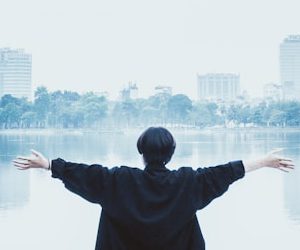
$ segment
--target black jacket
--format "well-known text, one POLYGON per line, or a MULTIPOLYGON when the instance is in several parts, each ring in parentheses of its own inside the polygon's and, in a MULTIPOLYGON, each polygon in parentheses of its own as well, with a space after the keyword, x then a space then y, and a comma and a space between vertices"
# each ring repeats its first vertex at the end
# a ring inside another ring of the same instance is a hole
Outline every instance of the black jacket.
POLYGON ((196 211, 205 207, 215 198, 223 194, 228 188, 231 183, 244 176, 245 171, 241 160, 214 167, 193 169, 189 167, 183 167, 177 170, 170 170, 163 166, 147 166, 144 170, 123 166, 109 169, 100 165, 90 165, 67 162, 59 158, 52 161, 52 177, 61 179, 66 188, 91 202, 100 204, 103 208, 100 220, 96 246, 96 250, 197 250, 202 250, 206 248, 196 215, 196 211))

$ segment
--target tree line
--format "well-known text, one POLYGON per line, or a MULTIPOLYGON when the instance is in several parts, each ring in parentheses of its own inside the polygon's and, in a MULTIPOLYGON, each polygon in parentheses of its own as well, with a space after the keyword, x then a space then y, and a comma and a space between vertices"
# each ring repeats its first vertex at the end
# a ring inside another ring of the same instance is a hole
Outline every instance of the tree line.
POLYGON ((292 101, 269 101, 263 100, 255 105, 247 102, 246 100, 240 100, 234 103, 194 102, 187 96, 183 94, 172 95, 166 94, 159 94, 148 97, 150 98, 130 99, 115 101, 108 100, 105 96, 100 96, 92 92, 81 94, 71 91, 58 91, 50 92, 44 87, 38 87, 35 92, 33 103, 24 98, 17 98, 10 95, 3 95, 0 102, 0 129, 21 128, 93 128, 110 129, 156 125, 186 127, 196 127, 198 128, 220 126, 218 127, 243 127, 247 126, 264 127, 300 127, 300 102, 292 101))

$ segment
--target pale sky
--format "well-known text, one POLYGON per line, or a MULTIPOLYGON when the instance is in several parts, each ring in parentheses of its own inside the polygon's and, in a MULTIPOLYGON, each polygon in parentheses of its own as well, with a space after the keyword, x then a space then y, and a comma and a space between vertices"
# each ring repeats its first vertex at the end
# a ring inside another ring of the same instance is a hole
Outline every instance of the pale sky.
POLYGON ((262 84, 279 81, 279 44, 288 34, 300 34, 300 0, 152 0, 46 0, 0 0, 0 47, 24 48, 33 55, 33 86, 44 85, 51 90, 64 89, 79 91, 109 91, 112 98, 116 97, 120 89, 130 81, 136 81, 139 88, 139 95, 143 97, 152 94, 154 86, 160 84, 172 86, 175 93, 185 93, 195 100, 197 91, 196 82, 196 74, 215 73, 240 73, 242 89, 247 89, 251 95, 261 95, 262 84))

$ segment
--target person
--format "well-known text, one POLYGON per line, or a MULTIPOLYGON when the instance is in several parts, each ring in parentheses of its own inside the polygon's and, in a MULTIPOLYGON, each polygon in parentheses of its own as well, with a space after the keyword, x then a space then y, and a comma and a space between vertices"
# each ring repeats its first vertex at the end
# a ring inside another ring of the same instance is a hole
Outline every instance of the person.
POLYGON ((64 184, 66 188, 91 202, 100 204, 102 209, 95 249, 114 250, 124 249, 133 250, 201 250, 205 249, 205 244, 196 215, 197 211, 207 206, 212 200, 226 192, 230 184, 243 177, 248 172, 265 167, 270 167, 287 172, 294 167, 292 160, 276 155, 274 151, 261 158, 251 161, 234 161, 213 167, 201 168, 194 170, 190 167, 182 167, 177 170, 170 170, 165 166, 172 158, 176 145, 173 135, 166 129, 161 127, 150 127, 142 133, 137 142, 137 150, 143 157, 145 167, 144 170, 125 166, 110 168, 95 164, 90 165, 68 162, 60 158, 49 160, 39 152, 32 150, 32 155, 27 157, 17 157, 12 163, 21 170, 39 168, 50 170, 53 178, 59 178, 64 184))

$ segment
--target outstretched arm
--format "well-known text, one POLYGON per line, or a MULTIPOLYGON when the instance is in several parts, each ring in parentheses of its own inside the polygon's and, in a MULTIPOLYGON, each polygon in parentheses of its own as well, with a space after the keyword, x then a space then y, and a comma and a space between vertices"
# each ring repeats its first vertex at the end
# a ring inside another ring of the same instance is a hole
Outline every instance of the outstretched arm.
POLYGON ((62 180, 66 188, 73 192, 90 201, 90 202, 103 204, 107 199, 107 194, 111 188, 112 179, 116 171, 116 168, 110 169, 101 165, 95 164, 91 165, 68 162, 63 160, 59 158, 51 161, 44 156, 40 153, 36 151, 32 150, 32 155, 27 157, 18 157, 12 162, 16 167, 21 170, 25 170, 33 168, 40 169, 51 170, 52 174, 52 177, 62 180))
POLYGON ((248 161, 237 161, 213 167, 205 168, 201 168, 197 169, 195 176, 195 203, 196 209, 202 209, 207 205, 214 199, 220 196, 227 191, 230 185, 231 184, 244 176, 245 173, 259 169, 264 167, 268 167, 280 170, 286 172, 294 168, 293 160, 275 154, 281 150, 274 150, 263 157, 256 159, 248 161))

